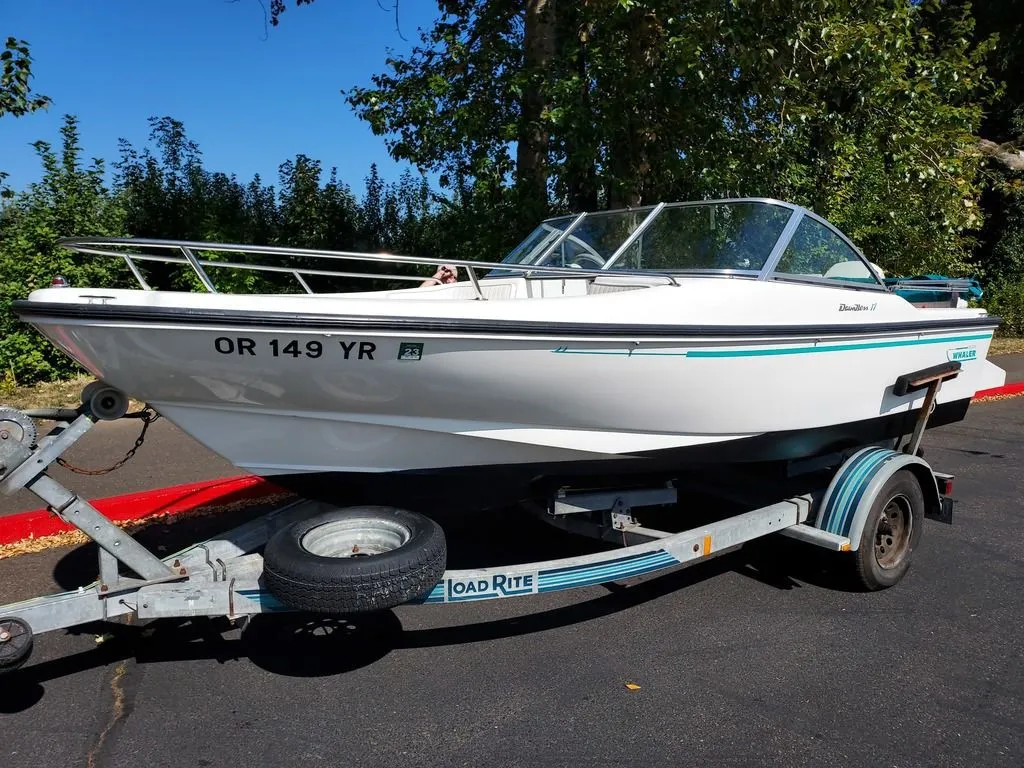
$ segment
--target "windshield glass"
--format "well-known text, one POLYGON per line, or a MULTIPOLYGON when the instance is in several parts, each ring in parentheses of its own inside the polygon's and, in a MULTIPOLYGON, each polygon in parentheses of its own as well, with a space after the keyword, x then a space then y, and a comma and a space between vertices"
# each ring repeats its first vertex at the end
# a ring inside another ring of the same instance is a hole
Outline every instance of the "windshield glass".
POLYGON ((540 266, 659 271, 722 270, 758 271, 762 269, 792 214, 792 210, 786 206, 760 201, 728 201, 666 206, 640 232, 622 253, 612 258, 638 230, 654 209, 650 207, 633 210, 589 213, 558 242, 575 218, 565 217, 545 222, 505 258, 503 262, 540 266))
POLYGON ((545 221, 516 246, 502 261, 509 264, 532 264, 564 231, 576 217, 566 216, 545 221))
POLYGON ((767 261, 792 214, 788 207, 758 202, 724 202, 664 208, 614 265, 614 269, 634 269, 664 271, 719 270, 760 271, 767 261))
POLYGON ((654 207, 625 211, 617 211, 602 213, 590 213, 580 222, 559 243, 559 238, 577 217, 567 217, 546 221, 504 259, 503 263, 512 263, 554 267, 569 267, 576 266, 588 269, 601 269, 605 266, 616 251, 648 216, 654 207), (529 248, 524 247, 527 243, 537 243, 529 248))

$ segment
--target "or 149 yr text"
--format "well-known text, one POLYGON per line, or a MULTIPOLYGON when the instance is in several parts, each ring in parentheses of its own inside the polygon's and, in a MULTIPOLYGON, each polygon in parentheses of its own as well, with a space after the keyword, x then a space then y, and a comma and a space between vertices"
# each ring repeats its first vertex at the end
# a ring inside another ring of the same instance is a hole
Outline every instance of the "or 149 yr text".
POLYGON ((332 354, 332 350, 346 360, 373 360, 377 345, 368 341, 338 341, 338 347, 315 339, 302 342, 295 340, 286 340, 271 338, 258 340, 250 337, 231 337, 224 336, 214 339, 214 347, 217 352, 224 355, 263 356, 317 359, 332 354))

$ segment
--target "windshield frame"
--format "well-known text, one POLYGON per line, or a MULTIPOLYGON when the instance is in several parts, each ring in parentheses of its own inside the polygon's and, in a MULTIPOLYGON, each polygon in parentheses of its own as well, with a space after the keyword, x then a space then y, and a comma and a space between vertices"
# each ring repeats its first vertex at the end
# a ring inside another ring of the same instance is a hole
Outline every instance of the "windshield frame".
MULTIPOLYGON (((684 201, 579 213, 575 215, 562 215, 545 219, 540 226, 557 226, 572 218, 570 224, 534 258, 532 263, 546 258, 564 241, 571 238, 575 230, 588 219, 622 213, 647 214, 631 233, 619 244, 600 271, 606 271, 610 274, 644 274, 652 271, 641 269, 612 269, 615 265, 656 218, 665 210, 688 207, 753 203, 781 207, 792 211, 789 218, 760 269, 732 269, 702 268, 655 270, 660 274, 708 277, 726 277, 816 284, 858 290, 889 290, 873 265, 847 236, 827 220, 805 207, 772 198, 743 197, 684 201), (815 220, 840 238, 851 250, 865 267, 872 282, 852 282, 820 277, 782 273, 776 270, 801 222, 806 217, 815 220)), ((516 264, 527 266, 527 262, 517 260, 516 264)), ((544 265, 537 264, 538 271, 543 271, 544 265)), ((593 274, 581 274, 581 277, 593 277, 593 274)))

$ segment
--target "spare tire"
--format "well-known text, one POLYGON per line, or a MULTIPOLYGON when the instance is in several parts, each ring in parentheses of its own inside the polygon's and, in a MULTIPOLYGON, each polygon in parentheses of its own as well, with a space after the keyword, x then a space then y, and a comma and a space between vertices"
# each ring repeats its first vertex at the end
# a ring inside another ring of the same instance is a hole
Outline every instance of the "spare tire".
POLYGON ((446 565, 446 540, 440 525, 423 515, 394 507, 357 506, 333 510, 294 523, 275 534, 267 543, 264 553, 264 581, 268 590, 285 605, 295 609, 328 614, 360 613, 391 608, 426 594, 441 581, 446 565))

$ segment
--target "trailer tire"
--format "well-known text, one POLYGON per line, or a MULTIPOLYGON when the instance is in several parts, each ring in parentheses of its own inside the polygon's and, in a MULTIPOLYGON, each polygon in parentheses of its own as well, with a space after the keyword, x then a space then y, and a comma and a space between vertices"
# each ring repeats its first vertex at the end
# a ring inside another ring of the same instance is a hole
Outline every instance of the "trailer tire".
POLYGON ((440 582, 446 566, 446 540, 440 525, 423 515, 394 507, 358 506, 333 510, 295 523, 276 533, 268 542, 264 551, 264 579, 267 589, 284 604, 294 609, 326 614, 352 614, 388 609, 424 595, 440 582))
POLYGON ((0 618, 0 674, 13 671, 21 667, 28 659, 33 649, 34 639, 31 627, 22 619, 10 617, 12 618, 0 618))
POLYGON ((920 539, 924 522, 925 500, 919 480, 909 469, 903 469, 894 473, 878 493, 867 517, 857 550, 853 552, 854 574, 859 585, 868 590, 877 590, 891 587, 900 581, 910 568, 912 554, 920 539))

